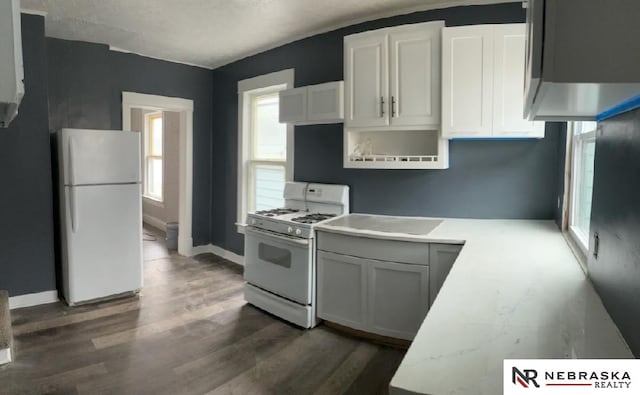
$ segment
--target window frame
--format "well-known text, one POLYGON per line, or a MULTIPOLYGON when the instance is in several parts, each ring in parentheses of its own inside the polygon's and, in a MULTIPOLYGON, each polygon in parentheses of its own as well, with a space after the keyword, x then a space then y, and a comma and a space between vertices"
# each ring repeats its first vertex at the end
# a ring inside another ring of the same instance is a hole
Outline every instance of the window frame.
POLYGON ((144 148, 144 163, 143 167, 144 173, 144 180, 143 197, 151 202, 161 206, 164 201, 164 174, 165 170, 164 151, 165 150, 164 143, 165 138, 164 131, 164 117, 162 111, 154 111, 144 114, 144 137, 145 141, 144 148), (149 176, 149 159, 161 160, 162 172, 161 190, 159 195, 151 194, 149 191, 149 185, 150 181, 149 176), (162 147, 160 156, 156 155, 151 155, 150 152, 152 143, 151 139, 152 131, 152 120, 158 118, 162 119, 162 147))
POLYGON ((571 141, 571 174, 569 200, 567 230, 572 240, 582 253, 586 259, 588 255, 590 235, 583 232, 576 224, 578 212, 578 200, 580 196, 579 192, 584 182, 581 172, 582 162, 582 149, 584 144, 591 141, 595 142, 598 127, 597 123, 595 129, 577 134, 576 133, 577 124, 582 121, 575 122, 569 122, 569 129, 571 141))
POLYGON ((244 233, 246 217, 253 198, 252 167, 262 164, 267 165, 274 164, 278 165, 285 164, 285 181, 293 181, 294 153, 294 126, 286 123, 286 141, 287 149, 285 161, 277 160, 253 160, 253 153, 249 151, 253 148, 252 119, 253 112, 251 108, 254 97, 278 92, 282 90, 294 88, 294 68, 284 70, 238 81, 238 149, 237 182, 237 217, 236 224, 238 233, 244 233))

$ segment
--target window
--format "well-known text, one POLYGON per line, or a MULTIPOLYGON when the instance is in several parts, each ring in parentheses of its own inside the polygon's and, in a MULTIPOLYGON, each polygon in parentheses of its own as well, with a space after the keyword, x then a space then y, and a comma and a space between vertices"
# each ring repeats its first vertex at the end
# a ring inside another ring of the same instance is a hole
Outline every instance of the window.
POLYGON ((293 126, 279 123, 279 91, 293 87, 293 70, 285 70, 280 72, 273 73, 238 82, 239 108, 238 202, 237 219, 238 229, 242 232, 247 213, 256 210, 263 210, 281 207, 284 205, 283 195, 285 182, 292 180, 293 170, 293 126))
POLYGON ((163 201, 163 118, 162 113, 152 113, 145 116, 145 140, 144 177, 145 181, 144 186, 144 193, 145 197, 158 201, 163 201))
POLYGON ((569 229, 570 233, 586 256, 588 250, 589 232, 593 186, 594 166, 596 139, 596 122, 573 122, 571 125, 573 130, 572 143, 572 177, 569 222, 569 229))
POLYGON ((249 166, 249 178, 250 182, 248 206, 248 211, 278 208, 284 206, 283 195, 286 169, 287 149, 287 125, 278 123, 279 109, 279 99, 278 92, 252 96, 251 101, 250 151, 249 166))

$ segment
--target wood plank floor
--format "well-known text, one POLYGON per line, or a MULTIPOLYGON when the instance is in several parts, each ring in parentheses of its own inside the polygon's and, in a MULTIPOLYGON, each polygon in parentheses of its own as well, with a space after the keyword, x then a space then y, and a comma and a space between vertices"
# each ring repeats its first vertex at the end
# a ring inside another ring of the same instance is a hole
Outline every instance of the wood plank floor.
POLYGON ((242 268, 217 256, 206 254, 193 258, 184 258, 166 251, 160 235, 151 229, 145 229, 157 236, 157 241, 145 241, 145 286, 140 296, 72 308, 58 303, 11 311, 15 341, 16 362, 0 368, 0 394, 333 394, 387 394, 388 383, 404 355, 403 350, 378 345, 343 335, 321 325, 313 330, 302 330, 245 303, 242 294, 242 268))

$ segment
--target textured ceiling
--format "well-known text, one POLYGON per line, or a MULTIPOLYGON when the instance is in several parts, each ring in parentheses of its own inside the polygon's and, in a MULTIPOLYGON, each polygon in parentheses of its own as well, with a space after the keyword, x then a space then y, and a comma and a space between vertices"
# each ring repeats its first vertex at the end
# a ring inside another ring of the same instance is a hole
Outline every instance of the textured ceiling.
POLYGON ((152 57, 213 68, 291 41, 351 24, 380 17, 402 14, 420 10, 467 4, 495 3, 515 0, 282 0, 21 0, 22 9, 46 13, 46 34, 51 37, 108 44, 112 47, 152 57))

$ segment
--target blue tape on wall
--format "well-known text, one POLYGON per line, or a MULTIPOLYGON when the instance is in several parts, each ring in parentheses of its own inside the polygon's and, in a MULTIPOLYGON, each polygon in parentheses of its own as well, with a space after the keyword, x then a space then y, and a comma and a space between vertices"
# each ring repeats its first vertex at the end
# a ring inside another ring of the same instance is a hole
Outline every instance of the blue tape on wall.
POLYGON ((640 94, 630 98, 604 111, 596 116, 596 121, 600 122, 604 120, 635 109, 640 107, 640 94))

